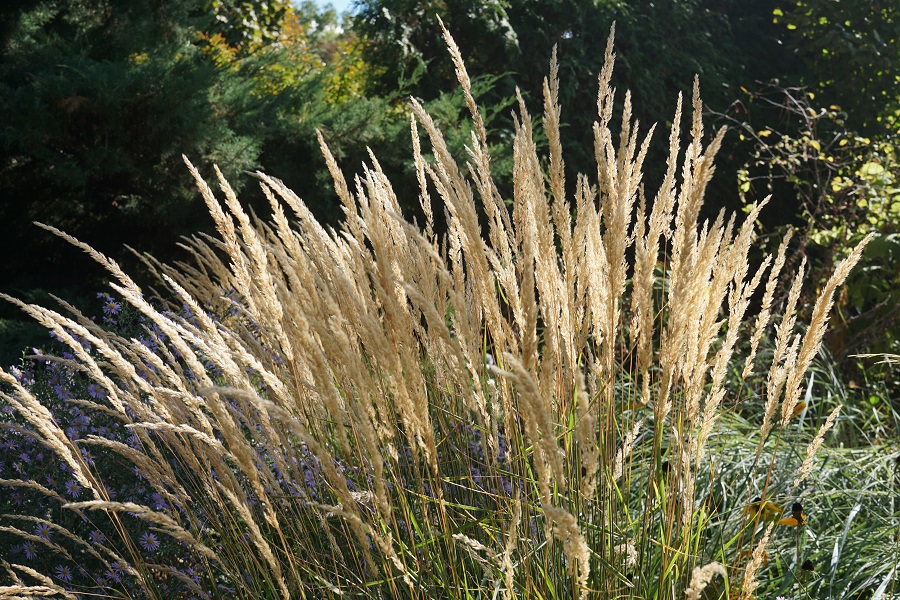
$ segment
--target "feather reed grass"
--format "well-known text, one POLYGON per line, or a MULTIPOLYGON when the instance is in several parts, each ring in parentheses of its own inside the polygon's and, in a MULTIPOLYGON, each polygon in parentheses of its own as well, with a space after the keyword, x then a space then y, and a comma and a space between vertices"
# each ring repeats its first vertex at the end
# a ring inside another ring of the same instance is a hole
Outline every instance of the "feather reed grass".
MULTIPOLYGON (((751 267, 749 255, 762 202, 739 224, 732 218, 700 223, 700 210, 724 131, 706 139, 698 84, 694 85, 690 137, 682 156, 680 96, 675 111, 665 178, 648 204, 641 172, 651 135, 632 121, 630 95, 624 97, 619 135, 613 134, 613 37, 606 47, 594 134, 597 171, 566 181, 555 52, 544 88, 543 124, 550 156, 541 156, 522 97, 515 120, 513 197, 503 199, 493 179, 485 131, 459 50, 444 31, 475 126, 464 166, 453 160, 438 126, 417 102, 411 101, 413 149, 425 222, 424 230, 404 220, 389 181, 374 157, 350 185, 320 134, 319 140, 346 218, 338 231, 321 227, 302 200, 272 176, 256 173, 274 214, 268 224, 245 212, 227 181, 215 170, 224 205, 194 166, 187 162, 220 235, 184 241, 194 262, 170 266, 143 258, 171 292, 169 305, 154 304, 114 262, 76 239, 54 230, 108 268, 114 289, 153 329, 154 348, 104 330, 70 309, 68 315, 12 300, 67 343, 83 373, 106 392, 94 405, 134 434, 134 445, 69 437, 30 391, 5 372, 2 396, 50 451, 66 463, 92 500, 65 503, 60 510, 111 523, 121 536, 102 557, 129 564, 120 595, 161 597, 160 572, 129 534, 133 522, 145 523, 200 561, 206 571, 191 589, 230 589, 235 598, 391 597, 396 598, 463 598, 492 595, 510 598, 697 598, 716 573, 736 596, 752 596, 773 529, 741 510, 759 488, 763 497, 786 489, 791 476, 775 471, 770 433, 783 435, 828 323, 835 291, 858 259, 865 242, 854 250, 823 289, 805 333, 797 331, 794 314, 804 271, 800 267, 775 332, 775 352, 758 393, 766 400, 755 462, 733 498, 716 493, 735 485, 707 448, 736 393, 728 369, 740 357, 747 386, 759 344, 771 325, 774 285, 786 261, 787 237, 776 254, 751 267), (91 444, 108 450, 149 481, 167 503, 159 509, 111 498, 104 485, 105 463, 85 461, 82 449, 91 444), (432 214, 438 198, 448 214, 446 235, 437 237, 432 214), (753 321, 747 317, 750 298, 766 278, 762 307, 753 321), (435 158, 424 159, 420 128, 435 158), (707 544, 707 529, 728 542, 707 544), (227 308, 228 318, 215 317, 215 306, 227 308)), ((64 594, 47 580, 26 589, 20 580, 0 590, 2 596, 64 594)), ((812 443, 791 491, 804 480, 835 412, 812 443)), ((61 501, 34 481, 14 484, 61 501)))

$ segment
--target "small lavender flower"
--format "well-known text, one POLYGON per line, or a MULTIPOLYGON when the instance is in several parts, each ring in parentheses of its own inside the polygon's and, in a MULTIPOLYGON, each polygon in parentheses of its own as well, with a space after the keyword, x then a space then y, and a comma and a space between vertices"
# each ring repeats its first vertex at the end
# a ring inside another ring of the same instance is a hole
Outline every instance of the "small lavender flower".
POLYGON ((25 555, 27 559, 33 559, 37 556, 37 552, 35 544, 29 541, 21 544, 21 549, 25 555))
POLYGON ((88 395, 96 399, 102 399, 106 397, 106 391, 101 385, 94 383, 90 383, 87 388, 88 395))
POLYGON ((73 339, 81 345, 84 350, 89 351, 92 349, 92 345, 90 341, 76 334, 73 334, 73 339))
POLYGON ((201 580, 200 575, 196 568, 193 566, 189 566, 185 572, 191 580, 195 583, 199 585, 201 580))
POLYGON ((72 497, 76 497, 80 495, 81 488, 79 484, 73 479, 69 479, 65 484, 65 489, 67 494, 72 497))
POLYGON ((24 386, 29 387, 35 384, 33 373, 30 369, 22 369, 16 366, 10 367, 10 372, 18 382, 24 386))
POLYGON ((106 317, 113 317, 121 312, 121 304, 115 301, 109 294, 104 293, 100 293, 96 296, 104 301, 102 311, 106 317))
POLYGON ((95 544, 103 544, 106 538, 103 533, 98 530, 94 530, 90 532, 89 537, 90 541, 95 544))
POLYGON ((58 579, 59 579, 67 583, 71 583, 73 579, 73 575, 71 570, 68 566, 62 565, 58 565, 54 571, 58 579))
POLYGON ((157 550, 160 546, 160 542, 156 535, 148 532, 143 534, 140 538, 140 545, 146 550, 151 552, 157 550))
POLYGON ((117 583, 121 582, 121 577, 125 574, 126 570, 126 565, 119 561, 115 561, 110 564, 110 569, 105 572, 105 576, 109 581, 117 583))
POLYGON ((49 539, 52 532, 51 528, 48 524, 44 523, 40 523, 36 526, 35 533, 40 538, 47 540, 49 539))

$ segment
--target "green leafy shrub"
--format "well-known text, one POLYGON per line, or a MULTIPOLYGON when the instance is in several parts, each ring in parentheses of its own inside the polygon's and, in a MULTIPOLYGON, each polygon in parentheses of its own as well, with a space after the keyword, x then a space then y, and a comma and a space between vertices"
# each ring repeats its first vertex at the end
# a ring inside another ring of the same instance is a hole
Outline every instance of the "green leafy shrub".
POLYGON ((764 191, 796 196, 796 249, 791 260, 796 264, 804 257, 810 261, 811 278, 820 286, 851 247, 870 234, 872 238, 861 259, 860 268, 850 277, 838 300, 840 322, 830 331, 826 344, 846 379, 862 384, 874 377, 887 381, 887 397, 897 396, 890 366, 854 357, 863 353, 896 353, 898 347, 897 324, 900 319, 900 270, 897 259, 900 255, 900 186, 895 135, 868 138, 848 128, 847 114, 835 105, 821 106, 816 103, 816 94, 805 89, 771 86, 734 105, 750 107, 749 115, 733 109, 722 115, 739 130, 740 136, 754 151, 738 175, 741 194, 749 198, 764 191), (781 120, 780 126, 758 124, 777 110, 781 120))

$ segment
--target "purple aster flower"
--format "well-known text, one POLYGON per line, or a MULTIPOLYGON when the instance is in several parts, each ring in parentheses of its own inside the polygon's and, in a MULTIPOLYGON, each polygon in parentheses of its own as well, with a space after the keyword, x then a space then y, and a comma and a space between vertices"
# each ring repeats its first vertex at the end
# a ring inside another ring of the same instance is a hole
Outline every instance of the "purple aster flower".
POLYGON ((84 350, 89 351, 92 349, 92 345, 90 341, 77 335, 73 335, 74 339, 81 345, 84 350))
POLYGON ((45 523, 40 523, 36 526, 35 533, 39 537, 46 540, 50 538, 52 531, 51 527, 45 523))
POLYGON ((193 582, 199 585, 201 580, 200 574, 194 566, 190 566, 186 571, 187 574, 193 582))
POLYGON ((58 579, 59 579, 67 583, 71 583, 73 576, 71 569, 67 566, 63 565, 58 565, 54 571, 58 579))
POLYGON ((36 547, 34 543, 29 541, 22 544, 21 548, 24 553, 28 559, 34 559, 37 554, 36 547))
POLYGON ((19 383, 27 387, 33 385, 34 381, 33 374, 30 369, 22 369, 16 366, 10 367, 10 372, 19 383))
POLYGON ((90 532, 89 537, 90 541, 95 544, 103 544, 105 541, 105 537, 103 533, 98 530, 94 530, 90 532))
POLYGON ((146 550, 151 552, 157 550, 160 546, 160 542, 158 538, 155 534, 147 532, 143 534, 140 538, 140 545, 146 550))
POLYGON ((312 470, 308 469, 304 469, 304 479, 307 486, 308 487, 312 488, 316 487, 316 482, 317 482, 315 474, 312 470))
POLYGON ((80 495, 81 487, 75 480, 71 479, 65 483, 65 489, 67 494, 72 497, 76 497, 80 495))
POLYGON ((110 582, 120 583, 122 577, 126 571, 126 564, 119 561, 116 561, 110 564, 110 568, 104 574, 110 582))
POLYGON ((104 316, 111 317, 120 313, 121 311, 121 304, 115 301, 109 294, 105 294, 101 295, 98 294, 98 298, 105 300, 102 309, 104 316))
POLYGON ((90 383, 87 388, 88 395, 96 399, 102 399, 106 397, 106 391, 101 385, 94 383, 90 383))
MULTIPOLYGON (((31 349, 33 354, 36 355, 43 356, 44 354, 43 350, 36 347, 32 347, 31 349)), ((48 360, 44 360, 43 363, 48 366, 50 366, 52 362, 48 360)))

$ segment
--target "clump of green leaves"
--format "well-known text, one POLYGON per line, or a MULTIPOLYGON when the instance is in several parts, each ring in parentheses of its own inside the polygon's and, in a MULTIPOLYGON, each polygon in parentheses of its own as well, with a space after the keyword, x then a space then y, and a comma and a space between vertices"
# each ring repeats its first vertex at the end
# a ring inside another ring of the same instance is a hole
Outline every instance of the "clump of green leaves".
POLYGON ((900 271, 897 260, 900 256, 900 171, 895 136, 867 137, 853 131, 847 124, 847 113, 836 105, 821 106, 816 102, 817 94, 807 89, 770 86, 737 102, 722 116, 737 127, 740 138, 752 145, 752 154, 738 174, 738 186, 742 196, 751 197, 763 191, 794 195, 799 200, 795 218, 800 224, 794 263, 804 255, 810 259, 813 277, 821 281, 837 261, 843 257, 848 246, 870 234, 874 236, 863 257, 863 267, 850 279, 840 302, 842 324, 830 335, 829 346, 839 362, 855 352, 896 352, 899 341, 894 333, 900 317, 899 303, 900 271), (751 118, 764 120, 777 110, 781 116, 781 125, 756 126, 751 118), (745 106, 753 109, 750 114, 738 110, 745 106))

